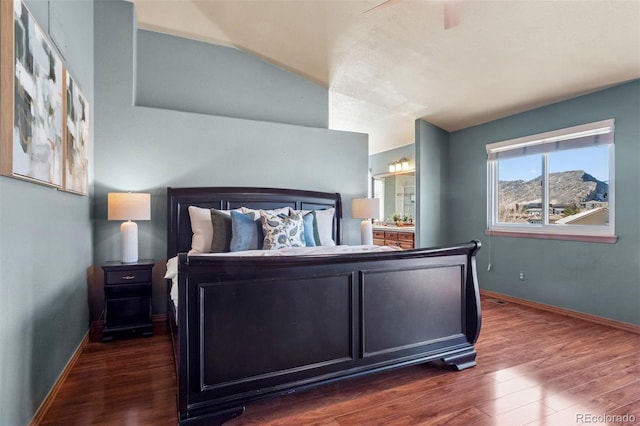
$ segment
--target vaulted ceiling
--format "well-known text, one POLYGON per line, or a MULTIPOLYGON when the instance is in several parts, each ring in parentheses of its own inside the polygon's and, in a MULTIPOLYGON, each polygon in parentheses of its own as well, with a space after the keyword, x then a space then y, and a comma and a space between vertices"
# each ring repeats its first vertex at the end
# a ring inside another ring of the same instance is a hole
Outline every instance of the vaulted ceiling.
POLYGON ((363 14, 384 0, 135 0, 139 27, 234 47, 248 52, 329 88, 329 128, 369 133, 371 154, 414 142, 414 119, 421 118, 448 131, 453 131, 603 88, 640 77, 640 0, 458 0, 454 5, 460 22, 452 28, 444 30, 444 4, 442 0, 394 0, 363 14))

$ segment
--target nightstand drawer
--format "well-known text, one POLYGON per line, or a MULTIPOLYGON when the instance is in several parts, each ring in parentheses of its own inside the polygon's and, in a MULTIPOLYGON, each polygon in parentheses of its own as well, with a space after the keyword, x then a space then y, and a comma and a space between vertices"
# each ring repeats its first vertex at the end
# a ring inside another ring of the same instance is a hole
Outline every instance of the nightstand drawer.
POLYGON ((106 273, 106 285, 121 284, 129 284, 151 282, 151 270, 147 269, 133 269, 129 270, 125 269, 120 269, 116 271, 110 271, 106 273))

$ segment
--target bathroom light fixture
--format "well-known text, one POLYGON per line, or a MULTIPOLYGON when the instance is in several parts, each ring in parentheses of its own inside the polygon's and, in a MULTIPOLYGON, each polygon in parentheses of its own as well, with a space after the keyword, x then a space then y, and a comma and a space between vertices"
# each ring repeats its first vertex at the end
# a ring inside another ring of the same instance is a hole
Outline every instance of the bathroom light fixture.
POLYGON ((410 165, 409 159, 405 158, 402 158, 402 159, 389 163, 388 168, 389 173, 393 173, 409 171, 413 170, 413 169, 410 165))

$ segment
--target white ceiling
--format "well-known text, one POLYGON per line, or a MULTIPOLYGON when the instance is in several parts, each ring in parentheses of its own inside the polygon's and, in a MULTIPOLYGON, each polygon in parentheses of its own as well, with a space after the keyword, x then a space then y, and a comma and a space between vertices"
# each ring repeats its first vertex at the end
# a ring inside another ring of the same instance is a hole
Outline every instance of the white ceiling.
POLYGON ((135 0, 139 27, 239 48, 329 88, 329 128, 370 134, 370 152, 375 153, 412 143, 414 138, 414 120, 419 117, 450 132, 640 77, 640 0, 462 0, 458 2, 459 26, 444 30, 443 2, 439 0, 397 0, 388 5, 363 13, 384 0, 135 0))

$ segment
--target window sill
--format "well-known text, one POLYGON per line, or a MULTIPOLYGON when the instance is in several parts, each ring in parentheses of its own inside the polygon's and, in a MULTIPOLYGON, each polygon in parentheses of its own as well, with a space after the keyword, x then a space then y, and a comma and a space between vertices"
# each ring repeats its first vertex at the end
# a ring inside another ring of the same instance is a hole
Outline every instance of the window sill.
POLYGON ((485 235, 507 237, 526 238, 537 239, 560 240, 603 243, 614 244, 617 242, 618 237, 614 235, 595 235, 573 234, 550 233, 509 230, 485 229, 485 235))

